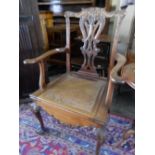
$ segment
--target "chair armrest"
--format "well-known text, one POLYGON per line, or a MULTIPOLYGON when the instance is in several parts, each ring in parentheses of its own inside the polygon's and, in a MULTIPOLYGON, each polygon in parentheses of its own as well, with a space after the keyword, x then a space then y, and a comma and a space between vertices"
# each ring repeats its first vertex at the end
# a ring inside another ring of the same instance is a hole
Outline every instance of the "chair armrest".
POLYGON ((121 78, 123 77, 119 76, 118 72, 119 72, 122 66, 126 63, 126 59, 125 56, 121 55, 122 54, 117 53, 116 58, 117 63, 111 71, 110 76, 110 77, 112 81, 112 82, 117 83, 125 83, 125 81, 121 78))
POLYGON ((22 62, 25 64, 31 64, 38 63, 40 72, 39 81, 39 87, 41 90, 45 88, 46 84, 45 79, 45 67, 44 60, 50 56, 54 55, 54 54, 66 52, 68 51, 68 48, 55 48, 57 49, 50 50, 43 54, 35 58, 31 59, 27 59, 22 62))
POLYGON ((43 54, 35 58, 29 59, 24 60, 23 63, 26 64, 32 64, 37 63, 49 57, 50 56, 54 55, 58 53, 62 53, 68 50, 66 49, 68 48, 63 47, 65 48, 58 48, 50 50, 43 54))

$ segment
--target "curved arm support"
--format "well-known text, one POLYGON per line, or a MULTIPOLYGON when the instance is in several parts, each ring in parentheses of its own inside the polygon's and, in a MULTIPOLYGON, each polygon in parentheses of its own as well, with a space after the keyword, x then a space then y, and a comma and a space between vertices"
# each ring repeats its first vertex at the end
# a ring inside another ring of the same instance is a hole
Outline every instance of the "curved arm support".
POLYGON ((29 59, 24 60, 23 63, 26 64, 32 64, 40 62, 44 60, 49 57, 58 53, 62 53, 67 51, 67 48, 58 48, 50 50, 43 54, 35 58, 29 59))
POLYGON ((35 58, 31 59, 27 59, 22 62, 25 64, 33 64, 38 63, 39 67, 40 74, 39 79, 39 87, 41 90, 44 89, 45 85, 46 87, 45 76, 45 67, 44 60, 50 56, 54 55, 54 54, 66 52, 68 51, 67 48, 55 48, 57 49, 50 50, 43 54, 35 58))
POLYGON ((118 75, 118 73, 121 68, 126 62, 126 58, 122 55, 118 53, 117 52, 116 59, 117 63, 111 71, 110 75, 110 79, 111 79, 113 83, 125 83, 125 82, 122 78, 122 77, 118 75))
POLYGON ((121 68, 125 63, 126 62, 126 58, 122 55, 118 53, 117 54, 115 59, 117 62, 117 63, 113 68, 110 73, 110 77, 107 87, 107 93, 105 101, 105 105, 106 105, 108 109, 110 109, 112 101, 113 92, 114 88, 114 83, 124 83, 124 81, 118 73, 121 68))

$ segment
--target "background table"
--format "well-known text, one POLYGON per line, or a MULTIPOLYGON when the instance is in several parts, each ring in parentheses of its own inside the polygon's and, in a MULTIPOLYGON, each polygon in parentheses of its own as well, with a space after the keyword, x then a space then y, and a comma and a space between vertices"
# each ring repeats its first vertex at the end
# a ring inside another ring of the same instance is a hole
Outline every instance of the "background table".
POLYGON ((135 89, 135 63, 130 63, 126 65, 125 65, 122 70, 122 77, 125 82, 134 89, 135 89))

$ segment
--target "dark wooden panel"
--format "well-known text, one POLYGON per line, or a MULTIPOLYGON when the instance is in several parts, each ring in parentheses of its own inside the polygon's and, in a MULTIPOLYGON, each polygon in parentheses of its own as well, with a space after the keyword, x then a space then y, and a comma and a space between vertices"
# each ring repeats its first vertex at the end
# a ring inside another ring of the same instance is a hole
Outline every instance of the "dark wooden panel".
POLYGON ((19 56, 19 68, 20 74, 19 72, 20 79, 19 77, 20 91, 20 96, 23 97, 29 95, 27 94, 31 92, 36 89, 37 89, 37 82, 33 81, 36 80, 38 81, 37 77, 38 75, 37 70, 37 66, 26 66, 23 64, 23 60, 26 58, 30 57, 32 58, 35 53, 36 52, 33 52, 35 46, 33 46, 32 37, 30 33, 31 32, 32 24, 30 25, 26 18, 20 20, 25 21, 21 24, 20 22, 19 31, 19 51, 20 49, 19 56))
POLYGON ((39 78, 38 66, 36 65, 25 65, 23 64, 23 60, 27 58, 32 58, 41 54, 43 50, 42 51, 43 46, 42 37, 40 26, 39 17, 38 17, 37 2, 34 0, 20 0, 19 3, 20 12, 19 17, 19 83, 20 89, 19 87, 20 97, 24 97, 28 96, 28 94, 32 92, 38 88, 38 76, 39 78))

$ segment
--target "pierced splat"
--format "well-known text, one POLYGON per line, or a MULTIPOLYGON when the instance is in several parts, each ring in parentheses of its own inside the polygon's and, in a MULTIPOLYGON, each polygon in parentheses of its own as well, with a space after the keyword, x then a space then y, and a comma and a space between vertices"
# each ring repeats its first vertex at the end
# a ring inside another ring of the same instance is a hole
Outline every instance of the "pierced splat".
POLYGON ((109 67, 110 69, 113 67, 115 59, 117 46, 119 35, 119 28, 122 20, 125 14, 125 11, 120 10, 111 12, 108 12, 103 8, 92 7, 92 8, 81 9, 83 10, 77 13, 68 11, 65 12, 66 24, 66 48, 68 49, 67 56, 68 63, 67 64, 68 71, 70 71, 70 17, 79 18, 79 24, 82 35, 83 46, 81 47, 81 51, 83 55, 84 59, 82 66, 78 73, 81 73, 85 75, 90 75, 94 77, 99 76, 97 73, 96 68, 94 64, 95 57, 97 56, 100 51, 99 47, 98 49, 96 44, 100 42, 99 37, 103 29, 104 29, 105 23, 106 18, 117 17, 118 17, 113 43, 111 50, 110 63, 109 67))
POLYGON ((95 64, 94 66, 94 62, 95 58, 100 51, 99 47, 98 49, 97 47, 97 43, 99 42, 98 38, 102 31, 104 27, 105 23, 105 16, 101 15, 101 12, 96 12, 96 9, 92 8, 91 9, 91 10, 84 13, 84 16, 81 16, 80 19, 79 23, 83 38, 82 40, 84 44, 83 45, 80 49, 84 57, 84 61, 81 67, 80 71, 84 71, 91 72, 97 74, 95 64))

